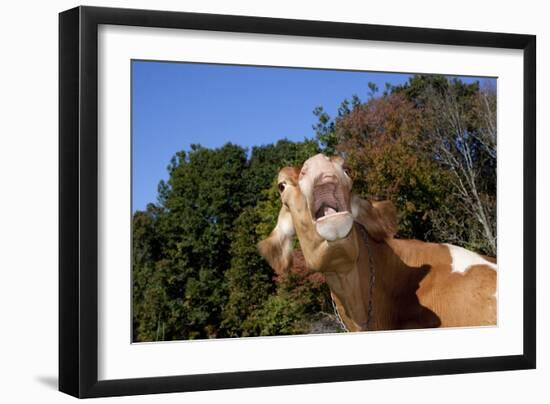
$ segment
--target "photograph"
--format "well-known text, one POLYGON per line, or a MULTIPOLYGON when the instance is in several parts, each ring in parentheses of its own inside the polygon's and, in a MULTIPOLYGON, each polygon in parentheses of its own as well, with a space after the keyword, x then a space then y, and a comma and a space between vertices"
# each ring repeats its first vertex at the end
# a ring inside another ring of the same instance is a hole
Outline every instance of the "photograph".
POLYGON ((131 339, 133 343, 340 333, 464 327, 497 327, 497 78, 415 72, 390 72, 132 59, 131 64, 131 289, 131 339))

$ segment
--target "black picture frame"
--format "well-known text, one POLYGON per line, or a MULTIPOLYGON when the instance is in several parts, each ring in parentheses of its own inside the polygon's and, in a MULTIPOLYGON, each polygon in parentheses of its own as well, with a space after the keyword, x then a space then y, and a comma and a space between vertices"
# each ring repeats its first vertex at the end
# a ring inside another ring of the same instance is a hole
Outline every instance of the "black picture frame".
POLYGON ((59 322, 59 390, 79 398, 283 385, 494 371, 536 368, 536 154, 536 36, 526 35, 358 24, 317 21, 110 8, 78 7, 59 14, 59 322), (524 145, 523 166, 524 180, 523 195, 524 207, 523 252, 523 355, 506 356, 288 369, 98 381, 98 139, 98 28, 99 24, 187 29, 396 42, 518 49, 523 51, 524 69, 523 86, 523 137, 524 145))

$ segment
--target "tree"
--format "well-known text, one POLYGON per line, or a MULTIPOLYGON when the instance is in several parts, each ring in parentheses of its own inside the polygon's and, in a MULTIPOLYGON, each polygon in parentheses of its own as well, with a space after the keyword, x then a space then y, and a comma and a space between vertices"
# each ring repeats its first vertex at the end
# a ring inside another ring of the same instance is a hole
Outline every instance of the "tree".
POLYGON ((224 273, 228 291, 228 300, 224 307, 222 327, 224 334, 228 336, 245 336, 254 335, 255 328, 250 316, 260 309, 274 289, 274 285, 272 281, 272 270, 262 257, 258 254, 256 245, 261 239, 256 230, 257 225, 262 220, 257 209, 248 207, 244 210, 236 221, 234 234, 230 252, 232 257, 230 269, 224 273))
POLYGON ((272 144, 252 147, 251 155, 247 165, 247 169, 243 172, 243 176, 246 189, 245 196, 247 198, 244 202, 244 206, 255 206, 263 197, 261 192, 271 187, 279 169, 285 166, 301 165, 306 159, 320 152, 318 142, 314 140, 305 140, 302 142, 295 142, 284 139, 272 144))
MULTIPOLYGON (((169 180, 159 186, 159 200, 163 213, 154 224, 155 232, 162 235, 162 250, 155 263, 155 257, 151 257, 153 262, 147 265, 148 271, 141 309, 142 316, 136 328, 139 340, 149 340, 160 337, 167 340, 212 337, 217 335, 222 319, 222 310, 227 298, 224 273, 230 266, 231 257, 230 253, 231 237, 234 222, 241 212, 245 189, 242 173, 246 168, 246 150, 238 146, 228 144, 218 149, 207 149, 194 144, 188 153, 180 152, 173 158, 169 170, 169 180)), ((134 272, 138 273, 139 267, 134 266, 134 272)))
POLYGON ((155 264, 160 258, 161 243, 157 230, 156 225, 158 217, 163 212, 153 204, 149 204, 144 212, 136 212, 133 217, 132 224, 133 234, 132 243, 133 280, 132 287, 133 339, 138 340, 141 333, 138 329, 141 323, 150 320, 145 319, 147 309, 144 304, 145 295, 148 288, 148 283, 155 271, 155 264))
MULTIPOLYGON (((429 85, 424 88, 422 95, 426 98, 424 116, 429 125, 426 134, 434 146, 435 159, 450 173, 452 191, 448 196, 449 205, 456 210, 465 212, 465 222, 469 228, 467 232, 455 232, 461 235, 453 240, 492 255, 496 253, 496 104, 490 93, 480 91, 478 83, 469 86, 455 79, 445 87, 439 89, 429 85)), ((442 229, 449 237, 449 231, 442 229)))
POLYGON ((260 330, 252 320, 275 292, 276 287, 272 279, 272 271, 256 251, 256 244, 264 234, 262 229, 272 228, 276 219, 276 212, 272 218, 264 208, 278 211, 279 196, 274 185, 277 172, 282 166, 299 164, 320 150, 316 141, 294 142, 283 140, 271 145, 254 147, 248 160, 246 149, 228 143, 219 149, 207 149, 194 144, 189 151, 176 153, 168 168, 169 179, 159 184, 158 204, 149 206, 148 211, 134 213, 134 339, 140 341, 203 338, 255 335, 260 330))
POLYGON ((423 123, 421 111, 402 94, 392 94, 379 98, 373 98, 337 121, 335 125, 335 135, 338 140, 337 151, 344 156, 353 176, 355 192, 362 196, 377 199, 390 199, 394 202, 401 214, 399 236, 408 237, 428 240, 432 239, 433 226, 431 213, 439 208, 446 189, 446 175, 430 157, 430 146, 423 137, 423 123))
POLYGON ((368 83, 369 93, 369 98, 371 98, 371 99, 375 97, 379 90, 378 86, 374 82, 370 82, 368 83))
MULTIPOLYGON (((319 142, 322 147, 324 154, 331 155, 335 153, 335 147, 337 143, 337 139, 334 132, 334 122, 329 115, 322 106, 318 106, 313 110, 313 114, 317 117, 317 123, 312 126, 316 134, 316 138, 319 142)), ((341 104, 346 107, 346 100, 341 104)), ((340 110, 342 111, 342 107, 340 110)))

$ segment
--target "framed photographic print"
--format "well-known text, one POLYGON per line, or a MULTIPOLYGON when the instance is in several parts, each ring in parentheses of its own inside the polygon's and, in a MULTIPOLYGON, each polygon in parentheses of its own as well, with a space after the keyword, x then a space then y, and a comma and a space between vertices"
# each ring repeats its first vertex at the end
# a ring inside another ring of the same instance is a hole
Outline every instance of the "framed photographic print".
POLYGON ((80 7, 59 14, 60 165, 59 389, 78 398, 477 372, 535 368, 535 315, 535 36, 525 35, 174 12, 80 7))

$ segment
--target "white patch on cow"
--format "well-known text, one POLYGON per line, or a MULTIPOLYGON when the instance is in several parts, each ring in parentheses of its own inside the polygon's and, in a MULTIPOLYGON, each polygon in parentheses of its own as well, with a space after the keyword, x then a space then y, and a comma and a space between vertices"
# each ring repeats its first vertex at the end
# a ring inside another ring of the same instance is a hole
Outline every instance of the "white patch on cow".
POLYGON ((280 213, 277 224, 275 230, 281 239, 292 237, 295 235, 295 229, 293 223, 292 218, 289 212, 285 211, 280 213))
POLYGON ((467 272, 467 270, 473 266, 480 265, 485 265, 497 271, 497 265, 488 261, 478 254, 460 247, 449 244, 445 244, 449 249, 452 261, 452 272, 463 273, 467 272))

